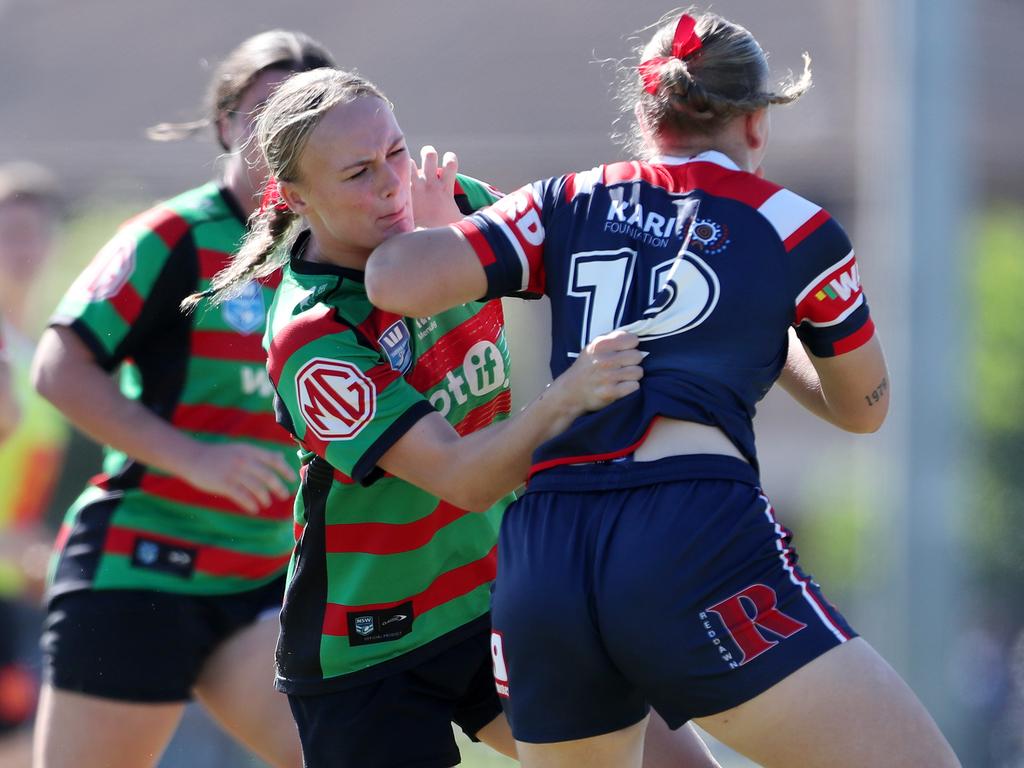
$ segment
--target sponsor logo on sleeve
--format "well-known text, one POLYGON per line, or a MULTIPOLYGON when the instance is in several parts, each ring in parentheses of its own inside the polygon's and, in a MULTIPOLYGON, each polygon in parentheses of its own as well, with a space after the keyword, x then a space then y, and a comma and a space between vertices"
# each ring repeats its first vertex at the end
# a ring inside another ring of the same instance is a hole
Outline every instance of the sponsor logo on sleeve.
POLYGON ((354 438, 374 418, 376 407, 376 389, 373 381, 356 366, 351 363, 323 358, 314 358, 301 368, 296 378, 296 386, 298 406, 303 419, 310 431, 319 439, 325 441, 348 440, 354 438))

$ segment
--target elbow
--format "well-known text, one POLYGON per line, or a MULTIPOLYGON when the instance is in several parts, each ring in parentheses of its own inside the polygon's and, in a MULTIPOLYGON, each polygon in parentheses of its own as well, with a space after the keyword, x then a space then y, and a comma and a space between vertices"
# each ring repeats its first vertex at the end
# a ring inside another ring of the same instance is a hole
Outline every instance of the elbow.
POLYGON ((373 305, 383 310, 405 315, 411 314, 407 311, 409 297, 405 295, 414 281, 402 278, 398 273, 396 260, 388 251, 387 243, 384 243, 373 252, 366 266, 364 277, 367 296, 373 305))
POLYGON ((56 388, 54 383, 57 377, 53 376, 49 370, 47 364, 40 362, 38 359, 33 362, 30 372, 30 380, 33 390, 41 397, 52 403, 56 395, 56 388))
POLYGON ((849 415, 845 418, 835 420, 836 425, 845 431, 857 434, 868 434, 877 432, 884 423, 887 413, 887 406, 873 406, 872 409, 849 415))

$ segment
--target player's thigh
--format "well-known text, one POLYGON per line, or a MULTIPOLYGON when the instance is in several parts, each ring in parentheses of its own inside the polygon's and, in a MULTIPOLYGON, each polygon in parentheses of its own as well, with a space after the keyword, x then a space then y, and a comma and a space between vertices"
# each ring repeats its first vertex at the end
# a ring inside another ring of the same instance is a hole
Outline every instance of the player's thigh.
POLYGON ((688 723, 674 730, 670 730, 664 720, 656 712, 651 714, 644 745, 643 768, 721 768, 712 753, 693 727, 688 723))
POLYGON ((549 743, 531 743, 516 741, 519 759, 524 768, 577 768, 582 765, 591 768, 641 768, 644 747, 644 733, 647 722, 646 718, 639 722, 616 731, 582 739, 549 743))
POLYGON ((500 714, 492 721, 477 731, 476 738, 481 742, 498 752, 512 758, 517 758, 516 743, 507 719, 504 714, 500 714))
POLYGON ((734 708, 695 721, 705 730, 767 768, 799 765, 803 768, 860 768, 867 765, 876 768, 943 768, 960 766, 954 753, 921 703, 893 669, 863 639, 855 638, 821 655, 764 692, 734 708))
POLYGON ((45 684, 41 693, 34 740, 34 768, 144 768, 155 765, 175 730, 184 708, 184 703, 131 703, 60 690, 45 684))
POLYGON ((274 654, 278 632, 277 616, 268 616, 240 630, 219 645, 204 664, 194 690, 196 697, 225 730, 273 766, 302 766, 301 746, 286 696, 276 691, 273 684, 274 654))

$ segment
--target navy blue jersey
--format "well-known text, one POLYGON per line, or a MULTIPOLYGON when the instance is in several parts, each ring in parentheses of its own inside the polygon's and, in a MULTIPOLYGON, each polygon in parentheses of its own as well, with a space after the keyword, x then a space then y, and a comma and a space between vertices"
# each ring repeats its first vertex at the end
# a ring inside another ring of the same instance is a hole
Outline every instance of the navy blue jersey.
POLYGON ((555 377, 567 368, 589 340, 620 327, 637 333, 648 355, 640 390, 600 411, 580 417, 569 430, 538 448, 531 473, 562 464, 619 458, 635 450, 658 415, 718 426, 752 464, 757 465, 752 424, 756 404, 773 385, 787 357, 787 329, 792 325, 814 355, 825 358, 855 349, 872 337, 873 330, 852 247, 843 229, 822 208, 779 186, 742 171, 722 153, 707 152, 692 158, 662 158, 652 163, 622 162, 529 184, 490 207, 454 225, 474 249, 487 273, 489 296, 551 297, 553 337, 551 371, 555 377))

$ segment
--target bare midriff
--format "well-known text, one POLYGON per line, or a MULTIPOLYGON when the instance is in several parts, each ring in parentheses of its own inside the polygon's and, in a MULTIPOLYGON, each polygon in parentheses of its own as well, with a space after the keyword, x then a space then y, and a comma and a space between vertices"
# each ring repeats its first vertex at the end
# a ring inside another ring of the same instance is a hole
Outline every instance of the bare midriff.
POLYGON ((634 461, 652 461, 670 456, 700 454, 720 454, 746 460, 734 444, 718 427, 663 417, 657 417, 645 439, 633 454, 634 461))

